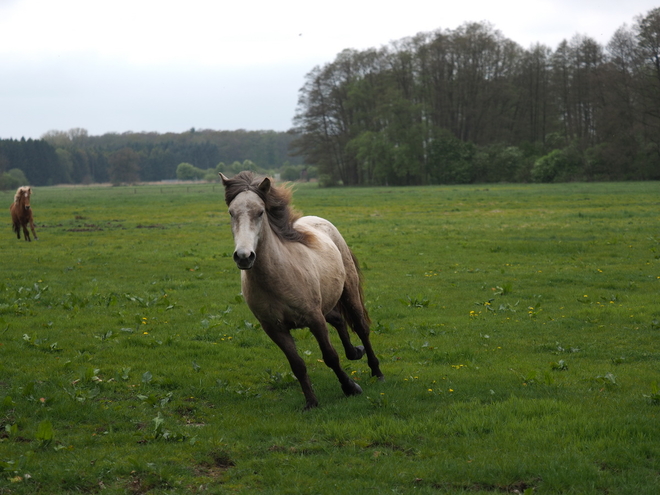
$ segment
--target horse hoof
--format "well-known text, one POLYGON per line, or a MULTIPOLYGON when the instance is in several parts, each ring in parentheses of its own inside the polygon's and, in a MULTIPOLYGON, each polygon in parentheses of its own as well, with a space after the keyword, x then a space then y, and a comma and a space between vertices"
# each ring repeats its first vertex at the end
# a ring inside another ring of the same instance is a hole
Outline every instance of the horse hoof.
POLYGON ((342 386, 342 389, 346 396, 358 395, 362 393, 362 390, 360 386, 356 383, 352 381, 351 382, 347 384, 342 386))
POLYGON ((364 346, 360 345, 361 346, 355 346, 354 349, 354 354, 351 356, 346 355, 349 360, 358 360, 362 358, 364 356, 365 352, 364 346))

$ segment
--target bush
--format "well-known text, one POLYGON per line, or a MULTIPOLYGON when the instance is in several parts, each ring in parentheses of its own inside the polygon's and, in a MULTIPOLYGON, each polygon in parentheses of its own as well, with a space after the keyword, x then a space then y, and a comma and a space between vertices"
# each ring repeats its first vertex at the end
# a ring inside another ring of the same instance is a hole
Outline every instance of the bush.
POLYGON ((20 186, 21 185, 27 185, 30 183, 22 170, 17 168, 14 168, 7 171, 7 174, 11 176, 16 179, 19 183, 16 187, 20 186))
POLYGON ((280 178, 285 181, 299 181, 297 180, 306 181, 312 179, 317 178, 317 171, 316 167, 309 166, 305 165, 293 165, 285 164, 280 170, 280 178))
POLYGON ((474 158, 476 154, 476 147, 471 143, 461 141, 448 131, 443 130, 430 147, 429 158, 429 173, 434 183, 445 184, 461 184, 473 182, 475 179, 475 170, 473 166, 474 158))
POLYGON ((200 180, 204 177, 207 172, 192 165, 193 164, 185 163, 178 164, 176 172, 177 179, 182 180, 200 180))
POLYGON ((10 190, 17 189, 22 183, 13 176, 8 173, 2 173, 0 176, 0 190, 10 190))
POLYGON ((531 172, 533 182, 565 182, 577 179, 583 170, 582 163, 582 157, 576 149, 568 148, 563 150, 555 149, 548 154, 540 158, 535 162, 531 172))
POLYGON ((500 144, 496 144, 476 153, 473 159, 473 169, 476 182, 514 182, 519 181, 523 178, 528 167, 529 158, 526 157, 522 149, 515 146, 505 146, 500 144))

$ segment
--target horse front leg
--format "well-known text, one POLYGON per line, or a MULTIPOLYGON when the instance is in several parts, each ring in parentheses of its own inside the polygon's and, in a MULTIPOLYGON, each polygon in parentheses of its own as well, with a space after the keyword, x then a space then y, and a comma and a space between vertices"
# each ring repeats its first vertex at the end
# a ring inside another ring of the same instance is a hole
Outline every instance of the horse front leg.
POLYGON ((305 411, 317 407, 318 401, 314 393, 304 360, 299 355, 296 348, 295 342, 289 331, 282 328, 273 327, 262 323, 265 332, 271 339, 283 352, 289 362, 292 372, 299 382, 306 400, 305 411))
POLYGON ((23 225, 23 229, 24 237, 26 241, 31 242, 31 240, 27 226, 27 224, 25 225, 23 225))
POLYGON ((344 394, 348 396, 361 394, 362 390, 360 386, 351 379, 341 366, 338 354, 330 342, 327 328, 325 318, 321 317, 310 324, 310 330, 316 339, 322 352, 323 359, 326 365, 334 371, 341 385, 344 394))

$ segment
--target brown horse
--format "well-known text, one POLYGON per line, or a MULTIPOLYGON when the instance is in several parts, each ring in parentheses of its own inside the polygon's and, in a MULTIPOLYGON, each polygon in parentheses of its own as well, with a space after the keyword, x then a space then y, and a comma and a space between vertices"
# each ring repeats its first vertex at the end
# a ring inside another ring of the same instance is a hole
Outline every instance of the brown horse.
POLYGON ((255 178, 251 172, 242 172, 230 180, 220 173, 225 189, 225 200, 229 208, 235 247, 233 258, 241 272, 242 295, 267 334, 282 350, 302 388, 306 401, 305 410, 318 405, 304 361, 297 352, 295 342, 290 332, 294 328, 308 327, 320 346, 325 364, 334 371, 346 396, 359 394, 363 391, 343 370, 337 353, 330 342, 326 321, 337 329, 348 360, 358 360, 366 353, 372 374, 382 380, 383 375, 369 339, 369 318, 364 303, 357 261, 337 229, 325 219, 310 216, 302 217, 290 207, 291 189, 273 186, 269 178, 255 178), (364 345, 355 347, 351 344, 346 321, 357 334, 364 345))
POLYGON ((24 235, 26 241, 31 241, 28 229, 28 223, 36 241, 38 238, 34 228, 33 214, 30 205, 30 197, 32 192, 30 186, 22 186, 17 189, 14 199, 14 203, 10 207, 13 225, 13 231, 17 234, 17 238, 20 239, 20 230, 23 229, 24 235))

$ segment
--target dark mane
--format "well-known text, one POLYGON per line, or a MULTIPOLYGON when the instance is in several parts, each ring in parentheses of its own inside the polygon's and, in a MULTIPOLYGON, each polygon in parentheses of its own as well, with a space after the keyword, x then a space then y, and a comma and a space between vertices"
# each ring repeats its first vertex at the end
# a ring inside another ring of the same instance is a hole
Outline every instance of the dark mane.
POLYGON ((295 230, 292 224, 302 216, 291 205, 292 191, 288 187, 271 185, 265 193, 260 186, 266 177, 260 176, 255 176, 252 172, 244 171, 225 181, 225 200, 228 207, 238 194, 247 191, 251 191, 257 194, 264 202, 266 211, 271 229, 281 240, 302 243, 308 245, 312 242, 311 235, 295 230))

